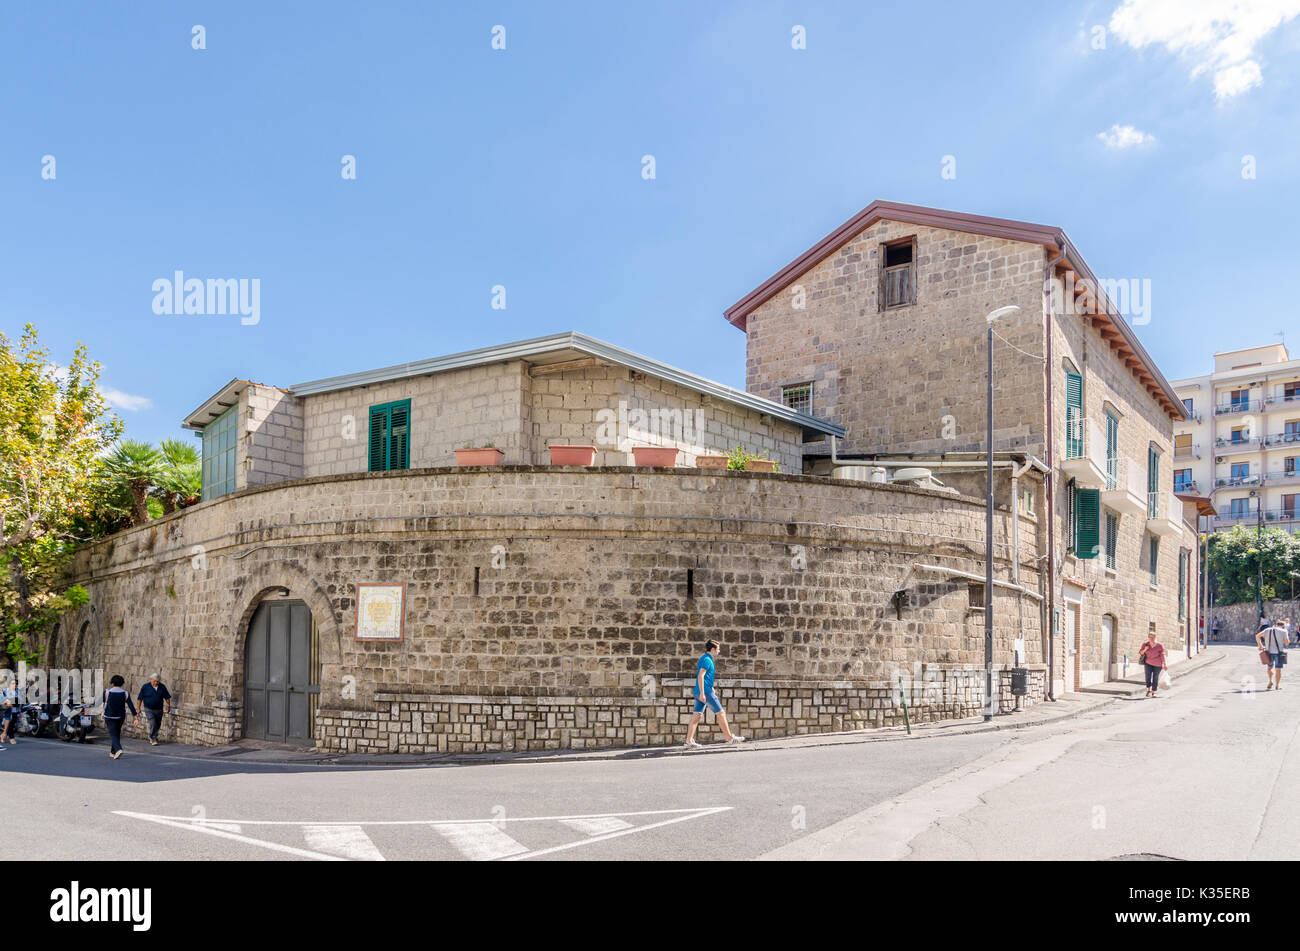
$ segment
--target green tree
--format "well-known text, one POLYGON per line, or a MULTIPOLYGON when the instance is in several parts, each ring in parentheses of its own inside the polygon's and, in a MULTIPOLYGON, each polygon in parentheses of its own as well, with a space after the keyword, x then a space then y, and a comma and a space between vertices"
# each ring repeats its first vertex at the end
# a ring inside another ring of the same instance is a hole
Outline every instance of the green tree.
POLYGON ((131 515, 132 525, 144 525, 150 520, 148 501, 150 489, 162 479, 164 474, 164 456, 149 443, 133 440, 122 440, 105 461, 105 468, 114 482, 128 492, 131 502, 131 515))
POLYGON ((75 542, 77 521, 90 517, 108 487, 98 458, 121 432, 121 423, 110 412, 97 386, 100 366, 89 360, 85 347, 79 344, 66 368, 54 363, 29 324, 16 345, 0 332, 0 566, 0 614, 4 635, 0 653, 4 658, 35 657, 33 644, 58 615, 86 599, 84 590, 63 587, 66 563, 75 542))
POLYGON ((1208 546, 1211 586, 1215 592, 1217 604, 1231 604, 1255 601, 1259 570, 1263 571, 1263 596, 1266 601, 1278 594, 1289 594, 1295 572, 1300 572, 1300 539, 1283 530, 1267 528, 1257 535, 1257 529, 1239 525, 1227 532, 1210 537, 1208 546))
POLYGON ((165 439, 160 442, 160 451, 162 459, 161 470, 157 478, 157 497, 164 513, 169 514, 183 507, 196 503, 201 498, 201 455, 193 444, 179 439, 165 439))

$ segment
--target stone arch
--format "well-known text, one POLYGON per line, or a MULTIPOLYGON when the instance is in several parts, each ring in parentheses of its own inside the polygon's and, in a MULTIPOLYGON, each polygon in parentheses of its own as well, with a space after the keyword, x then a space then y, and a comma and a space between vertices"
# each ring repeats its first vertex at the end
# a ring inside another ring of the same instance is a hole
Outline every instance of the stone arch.
POLYGON ((316 628, 320 654, 321 706, 337 701, 337 693, 341 684, 342 630, 341 620, 328 596, 317 583, 298 567, 282 561, 263 561, 249 567, 247 575, 233 602, 233 607, 240 612, 235 619, 233 631, 227 645, 227 657, 231 665, 229 699, 242 701, 245 671, 245 651, 249 625, 258 606, 269 597, 288 589, 290 598, 303 601, 310 609, 316 628))

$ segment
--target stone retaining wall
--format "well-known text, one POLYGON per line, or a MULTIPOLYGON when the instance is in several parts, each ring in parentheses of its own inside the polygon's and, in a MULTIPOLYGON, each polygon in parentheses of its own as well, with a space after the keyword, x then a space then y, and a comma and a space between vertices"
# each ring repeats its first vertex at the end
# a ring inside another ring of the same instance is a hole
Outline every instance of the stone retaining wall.
MULTIPOLYGON (((439 469, 305 479, 245 490, 114 536, 80 553, 75 572, 92 603, 64 619, 49 665, 103 667, 135 686, 157 667, 176 697, 175 739, 204 744, 228 742, 242 735, 245 636, 258 604, 283 592, 309 606, 317 630, 320 692, 314 730, 319 749, 453 751, 630 745, 680 741, 689 707, 682 697, 706 637, 724 643, 718 669, 733 724, 756 737, 902 723, 899 678, 950 684, 907 701, 914 722, 978 713, 982 688, 968 672, 983 665, 983 613, 972 601, 971 582, 947 571, 983 575, 983 508, 979 501, 923 489, 788 475, 694 470, 566 469, 524 466, 499 469, 439 469), (357 582, 406 582, 405 638, 400 642, 355 641, 357 582)), ((995 661, 1005 666, 1014 636, 1024 634, 1030 665, 1042 664, 1040 602, 1029 594, 995 589, 995 661)), ((1020 576, 1028 592, 1039 592, 1036 521, 1021 516, 1020 576)), ((1009 513, 994 518, 998 578, 1009 578, 1009 513)), ((1040 673, 1028 702, 1045 692, 1040 673)))

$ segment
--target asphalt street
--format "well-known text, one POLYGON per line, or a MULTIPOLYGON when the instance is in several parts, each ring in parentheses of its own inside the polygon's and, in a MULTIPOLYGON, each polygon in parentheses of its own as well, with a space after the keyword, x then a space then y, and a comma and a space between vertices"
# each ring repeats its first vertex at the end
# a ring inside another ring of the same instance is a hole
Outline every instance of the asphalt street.
POLYGON ((1250 647, 1229 647, 1227 659, 1198 671, 1157 699, 1118 699, 1074 719, 1024 729, 777 749, 761 744, 662 758, 404 767, 260 764, 134 752, 112 762, 105 741, 79 746, 50 739, 24 740, 0 754, 4 856, 51 859, 677 859, 708 855, 716 859, 987 859, 991 858, 1104 859, 1138 854, 1207 859, 1290 858, 1300 854, 1300 832, 1287 820, 1291 798, 1300 795, 1300 764, 1295 739, 1300 723, 1300 676, 1278 693, 1263 693, 1263 670, 1250 647))

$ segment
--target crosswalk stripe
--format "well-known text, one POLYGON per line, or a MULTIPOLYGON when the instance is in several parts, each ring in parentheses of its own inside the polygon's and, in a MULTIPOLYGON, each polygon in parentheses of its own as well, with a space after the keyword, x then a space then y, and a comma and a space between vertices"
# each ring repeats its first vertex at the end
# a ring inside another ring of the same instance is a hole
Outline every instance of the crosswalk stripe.
POLYGON ((303 825, 303 834, 307 844, 313 849, 326 853, 356 860, 369 861, 384 861, 384 857, 365 833, 360 825, 333 825, 303 825))
POLYGON ((432 823, 433 828, 468 859, 482 861, 496 859, 528 852, 527 848, 507 835, 491 822, 470 823, 432 823))
POLYGON ((614 816, 604 817, 580 818, 560 820, 562 824, 586 835, 596 835, 631 828, 632 824, 614 816))

